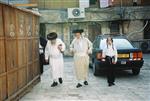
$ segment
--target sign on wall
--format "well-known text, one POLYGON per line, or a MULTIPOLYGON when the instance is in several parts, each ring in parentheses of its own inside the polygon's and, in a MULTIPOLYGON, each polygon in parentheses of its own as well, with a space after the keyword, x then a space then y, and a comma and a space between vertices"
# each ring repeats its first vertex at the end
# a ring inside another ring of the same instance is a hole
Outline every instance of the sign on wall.
POLYGON ((79 7, 82 8, 88 8, 89 6, 89 0, 79 0, 79 7))
POLYGON ((109 6, 113 4, 111 3, 115 0, 99 0, 100 4, 100 8, 104 8, 109 6))

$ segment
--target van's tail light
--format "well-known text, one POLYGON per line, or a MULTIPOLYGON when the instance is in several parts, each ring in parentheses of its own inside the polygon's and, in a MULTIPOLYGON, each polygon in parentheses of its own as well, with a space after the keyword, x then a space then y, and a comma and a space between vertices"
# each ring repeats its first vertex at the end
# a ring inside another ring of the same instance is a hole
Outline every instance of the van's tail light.
POLYGON ((143 57, 143 53, 141 52, 133 52, 135 53, 130 53, 130 59, 133 60, 141 60, 143 57))
POLYGON ((96 58, 99 60, 103 59, 102 58, 102 54, 103 53, 99 52, 96 54, 96 58))

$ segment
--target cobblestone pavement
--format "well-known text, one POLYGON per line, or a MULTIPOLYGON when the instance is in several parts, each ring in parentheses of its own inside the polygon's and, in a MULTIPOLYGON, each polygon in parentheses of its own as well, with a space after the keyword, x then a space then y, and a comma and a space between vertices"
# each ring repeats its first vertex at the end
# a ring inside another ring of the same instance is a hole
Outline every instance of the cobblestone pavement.
POLYGON ((34 86, 32 90, 21 99, 19 100, 22 101, 71 101, 82 101, 80 100, 89 101, 150 101, 150 54, 145 54, 147 55, 144 55, 145 62, 140 74, 141 75, 135 76, 132 75, 131 71, 127 71, 119 72, 117 74, 116 81, 116 85, 108 88, 105 75, 101 75, 96 77, 92 75, 92 69, 89 70, 89 85, 78 88, 75 87, 77 82, 76 83, 74 72, 73 63, 73 59, 71 58, 65 58, 65 64, 64 79, 64 83, 54 88, 50 87, 51 83, 52 83, 51 74, 51 70, 52 69, 47 66, 44 67, 45 71, 43 75, 41 77, 41 82, 34 86))

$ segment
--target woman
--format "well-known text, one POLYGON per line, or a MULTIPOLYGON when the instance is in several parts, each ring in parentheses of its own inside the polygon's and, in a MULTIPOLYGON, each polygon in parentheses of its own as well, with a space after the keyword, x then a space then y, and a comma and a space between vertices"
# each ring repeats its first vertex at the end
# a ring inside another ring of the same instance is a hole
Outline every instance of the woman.
POLYGON ((115 83, 115 73, 114 68, 115 70, 114 65, 115 64, 117 63, 117 50, 113 43, 113 39, 110 37, 108 37, 106 41, 106 46, 103 50, 103 57, 104 57, 107 64, 107 78, 108 86, 110 86, 115 85, 114 81, 115 83))
POLYGON ((47 35, 47 37, 48 41, 45 49, 45 58, 48 63, 48 58, 49 60, 49 65, 51 66, 52 70, 53 83, 52 83, 51 87, 54 87, 58 85, 57 80, 58 80, 61 85, 63 82, 62 78, 63 76, 63 70, 64 66, 63 57, 63 52, 65 49, 65 45, 62 41, 62 40, 57 38, 57 34, 54 32, 50 33, 47 35))

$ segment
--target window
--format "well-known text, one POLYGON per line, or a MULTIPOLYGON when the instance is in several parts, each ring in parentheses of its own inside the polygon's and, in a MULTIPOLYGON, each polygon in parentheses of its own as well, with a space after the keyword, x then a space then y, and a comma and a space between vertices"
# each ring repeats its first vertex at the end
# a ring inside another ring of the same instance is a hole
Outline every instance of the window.
POLYGON ((95 7, 93 8, 100 6, 98 4, 98 0, 90 0, 90 7, 95 7))
MULTIPOLYGON (((132 49, 133 47, 130 42, 126 39, 113 39, 114 43, 114 45, 115 45, 117 49, 132 49)), ((100 43, 100 48, 103 49, 106 45, 106 39, 102 39, 100 43)))
POLYGON ((119 22, 117 21, 115 22, 111 22, 110 25, 110 33, 113 33, 111 34, 116 33, 118 34, 119 32, 119 22))

